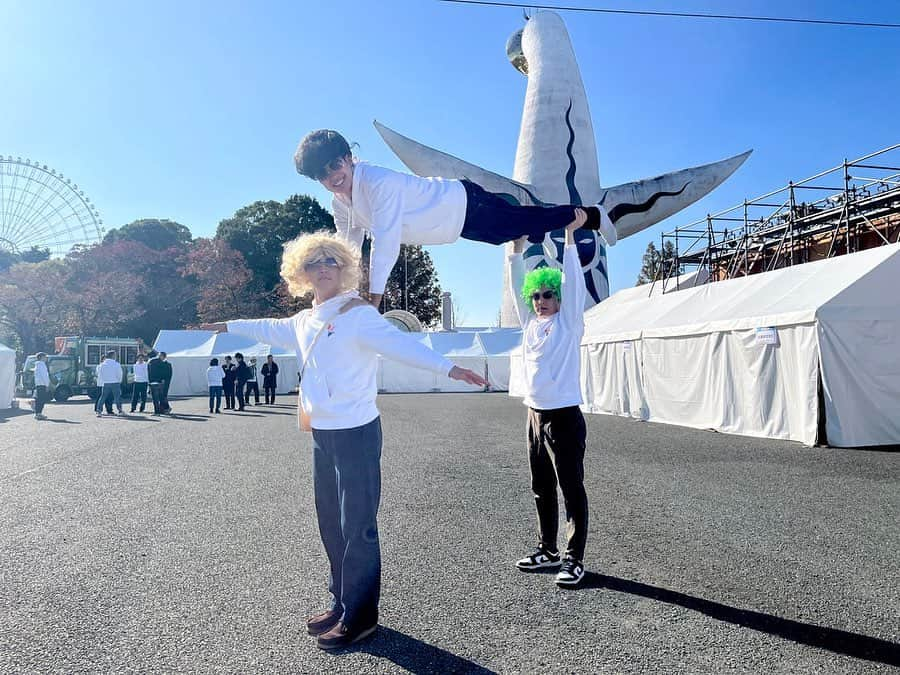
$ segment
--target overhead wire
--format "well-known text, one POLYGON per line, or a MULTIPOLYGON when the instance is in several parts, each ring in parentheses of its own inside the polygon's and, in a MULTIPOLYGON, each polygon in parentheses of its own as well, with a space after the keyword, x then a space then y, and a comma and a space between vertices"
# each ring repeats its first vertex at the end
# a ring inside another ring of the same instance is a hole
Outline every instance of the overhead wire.
POLYGON ((735 20, 765 22, 824 25, 851 27, 882 28, 900 28, 900 23, 873 22, 783 17, 738 15, 684 12, 652 10, 634 10, 615 8, 605 8, 578 6, 546 5, 528 3, 505 2, 497 0, 439 0, 440 2, 467 5, 474 5, 500 7, 544 9, 562 11, 647 16, 712 19, 717 20, 735 20))

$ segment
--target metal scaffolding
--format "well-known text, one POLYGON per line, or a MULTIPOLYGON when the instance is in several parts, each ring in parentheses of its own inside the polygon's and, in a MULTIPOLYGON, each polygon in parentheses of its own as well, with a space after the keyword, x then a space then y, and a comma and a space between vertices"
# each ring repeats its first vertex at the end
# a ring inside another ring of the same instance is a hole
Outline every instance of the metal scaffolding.
POLYGON ((900 241, 900 144, 896 144, 851 161, 845 160, 837 166, 800 181, 791 181, 786 186, 661 235, 661 252, 668 241, 674 243, 674 258, 671 263, 662 265, 654 283, 661 282, 665 292, 673 283, 677 289, 680 275, 693 271, 706 272, 706 281, 710 282, 748 275, 852 252, 900 241))

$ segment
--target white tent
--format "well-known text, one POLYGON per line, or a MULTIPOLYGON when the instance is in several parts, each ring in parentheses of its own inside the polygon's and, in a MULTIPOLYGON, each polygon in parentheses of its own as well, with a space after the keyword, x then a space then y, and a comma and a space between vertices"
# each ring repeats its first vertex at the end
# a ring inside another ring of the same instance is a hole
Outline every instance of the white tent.
MULTIPOLYGON (((180 330, 162 330, 154 343, 154 350, 165 351, 173 369, 172 381, 169 393, 174 396, 203 394, 208 391, 206 372, 211 358, 216 357, 221 363, 224 356, 241 352, 247 360, 252 356, 257 357, 259 370, 268 354, 272 354, 279 367, 276 393, 285 394, 296 388, 298 368, 294 352, 256 342, 250 338, 228 333, 217 333, 206 331, 180 330)), ((258 373, 259 386, 262 390, 262 374, 258 373)))
MULTIPOLYGON (((521 342, 521 334, 519 330, 502 329, 473 331, 414 333, 410 335, 459 366, 470 369, 486 377, 495 391, 507 390, 509 382, 509 361, 508 352, 521 342)), ((473 386, 387 359, 379 359, 379 390, 385 392, 470 392, 476 390, 473 386)))
POLYGON ((632 289, 618 293, 586 313, 582 365, 586 410, 741 434, 796 440, 812 446, 816 441, 819 421, 820 376, 827 438, 831 445, 846 447, 900 443, 900 300, 900 245, 888 245, 871 250, 650 297, 640 296, 632 289))
POLYGON ((7 409, 11 407, 15 394, 16 366, 15 351, 0 343, 0 409, 7 409))

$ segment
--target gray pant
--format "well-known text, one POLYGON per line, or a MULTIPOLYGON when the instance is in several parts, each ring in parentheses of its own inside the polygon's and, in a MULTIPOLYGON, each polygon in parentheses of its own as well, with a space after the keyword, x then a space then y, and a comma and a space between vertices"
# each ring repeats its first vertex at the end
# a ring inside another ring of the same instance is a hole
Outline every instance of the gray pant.
POLYGON ((377 622, 380 594, 381 556, 377 520, 381 489, 381 467, 382 432, 380 417, 362 426, 348 429, 328 430, 312 429, 315 502, 320 533, 330 564, 330 589, 333 599, 332 608, 341 612, 343 622, 354 628, 366 628, 377 622))
POLYGON ((96 412, 101 412, 104 403, 111 400, 114 404, 118 412, 122 413, 121 390, 121 383, 104 383, 101 393, 97 400, 96 407, 96 412))

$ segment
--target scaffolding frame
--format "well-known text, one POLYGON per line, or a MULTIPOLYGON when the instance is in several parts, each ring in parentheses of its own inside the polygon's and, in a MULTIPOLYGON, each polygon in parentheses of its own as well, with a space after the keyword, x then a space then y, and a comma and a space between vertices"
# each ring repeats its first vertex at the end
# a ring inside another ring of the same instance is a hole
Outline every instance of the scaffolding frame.
POLYGON ((851 161, 845 160, 840 164, 800 181, 790 181, 785 186, 660 235, 660 256, 667 242, 674 243, 674 259, 661 262, 651 288, 658 282, 663 283, 663 293, 672 282, 677 290, 680 276, 691 271, 707 270, 705 283, 753 274, 900 241, 900 144, 895 144, 851 161), (808 194, 809 199, 797 199, 808 194))

